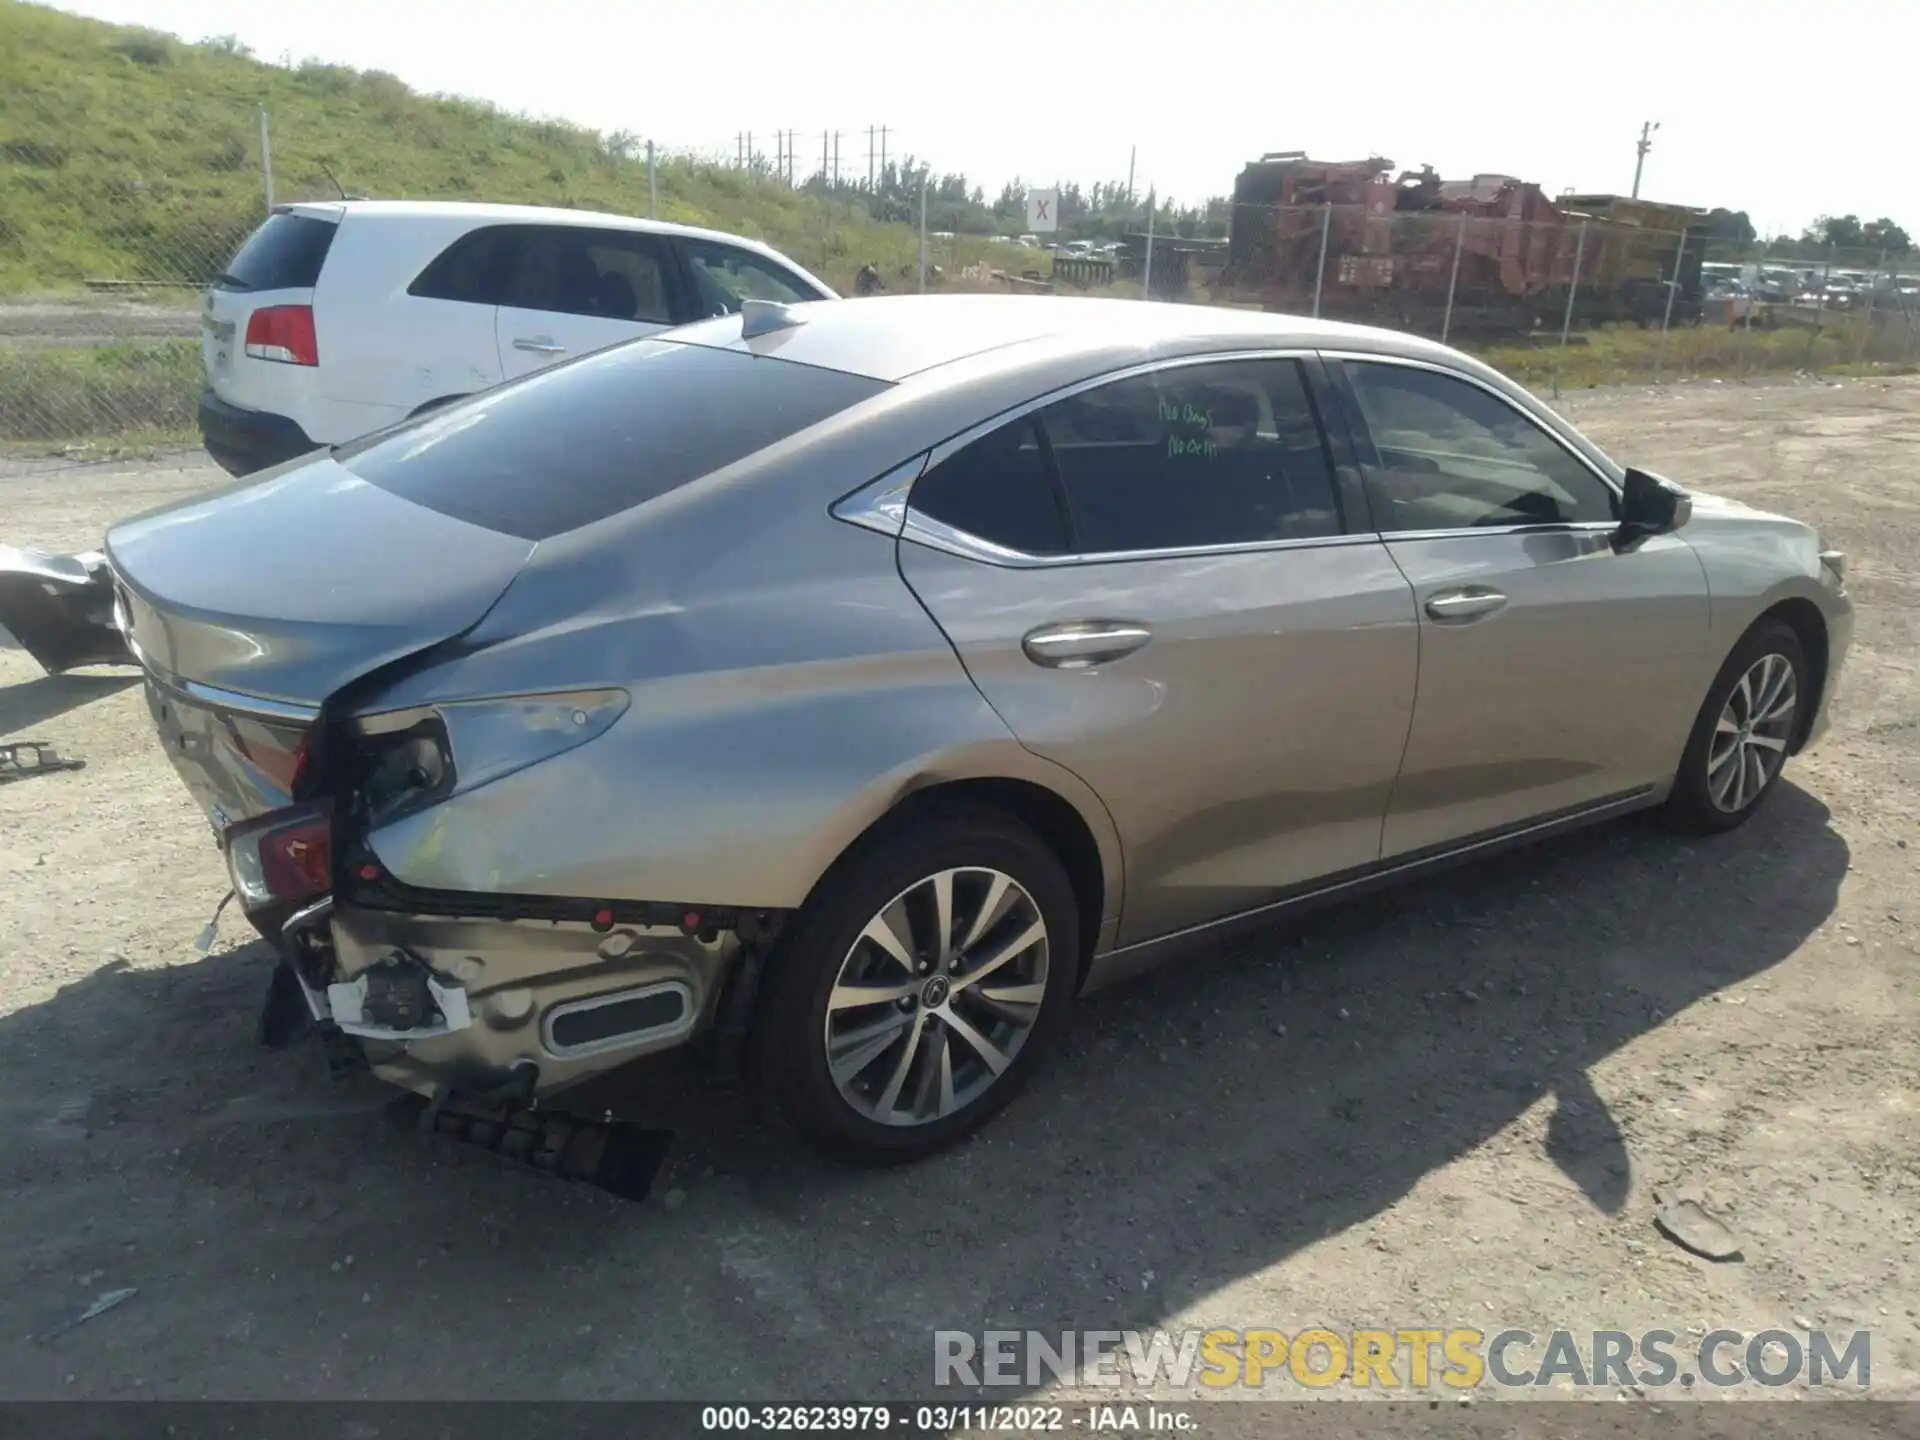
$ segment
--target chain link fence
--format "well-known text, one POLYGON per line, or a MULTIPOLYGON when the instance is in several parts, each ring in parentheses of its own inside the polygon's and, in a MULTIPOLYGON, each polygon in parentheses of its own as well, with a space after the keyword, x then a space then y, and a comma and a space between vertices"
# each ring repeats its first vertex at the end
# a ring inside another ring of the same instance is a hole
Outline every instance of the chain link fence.
POLYGON ((1285 312, 1394 328, 1467 348, 1528 383, 1556 387, 1920 366, 1920 264, 1884 252, 1817 250, 1801 245, 1736 248, 1714 244, 1700 229, 1667 229, 1556 207, 1546 216, 1491 216, 1454 208, 1410 213, 1364 205, 1242 206, 1224 223, 1188 224, 1186 233, 1131 228, 1110 258, 1053 257, 1054 288, 1143 290, 1156 298, 1285 312))
POLYGON ((1605 197, 1545 197, 1484 182, 1442 187, 1410 209, 1392 186, 1369 188, 1360 204, 1238 204, 1104 220, 1112 244, 1046 251, 964 231, 962 211, 990 218, 977 196, 921 199, 927 173, 888 132, 763 132, 702 149, 669 149, 637 136, 514 117, 477 102, 417 95, 391 76, 311 63, 279 67, 141 32, 120 32, 125 85, 151 84, 135 124, 103 123, 99 93, 57 82, 0 91, 0 469, 17 470, 146 453, 193 452, 201 372, 198 298, 272 203, 357 196, 472 199, 581 207, 718 225, 773 242, 846 293, 931 287, 1126 294, 1311 315, 1401 328, 1466 347, 1537 388, 1920 365, 1920 263, 1879 252, 1813 252, 1802 246, 1727 250, 1666 208, 1605 197), (247 94, 209 81, 244 74, 247 94))

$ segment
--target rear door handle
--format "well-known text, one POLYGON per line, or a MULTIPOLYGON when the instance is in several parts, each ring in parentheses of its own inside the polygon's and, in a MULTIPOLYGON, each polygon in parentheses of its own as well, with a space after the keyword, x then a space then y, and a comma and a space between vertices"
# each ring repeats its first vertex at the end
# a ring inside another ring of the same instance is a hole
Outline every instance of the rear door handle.
POLYGON ((559 354, 565 352, 567 347, 553 343, 549 337, 521 337, 513 341, 513 348, 527 352, 542 354, 559 354))
POLYGON ((1425 609, 1433 619, 1443 621, 1468 621, 1488 616, 1502 609, 1507 603, 1508 597, 1499 592, 1483 588, 1474 588, 1446 592, 1432 596, 1426 603, 1425 609))
POLYGON ((1082 669, 1126 656, 1147 644, 1152 635, 1145 627, 1124 622, 1087 621, 1066 623, 1042 627, 1026 634, 1022 643, 1028 658, 1036 664, 1058 669, 1082 669))

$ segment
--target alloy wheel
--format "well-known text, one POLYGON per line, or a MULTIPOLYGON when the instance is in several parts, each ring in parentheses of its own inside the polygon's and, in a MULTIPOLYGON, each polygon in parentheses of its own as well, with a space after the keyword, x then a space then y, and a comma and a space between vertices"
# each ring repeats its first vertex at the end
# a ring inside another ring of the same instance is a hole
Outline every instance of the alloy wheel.
POLYGON ((1046 922, 1033 898, 1020 883, 999 869, 964 867, 939 871, 906 888, 872 917, 846 953, 828 998, 823 1037, 830 1076, 844 1101, 867 1119, 893 1126, 921 1125, 945 1118, 980 1098, 1009 1067, 1031 1035, 1046 996, 1050 955, 1046 922))
POLYGON ((1736 814, 1756 801, 1783 765, 1797 707, 1797 682, 1793 664, 1783 655, 1769 652, 1754 662, 1733 688, 1716 722, 1706 758, 1708 795, 1715 807, 1724 813, 1736 814))

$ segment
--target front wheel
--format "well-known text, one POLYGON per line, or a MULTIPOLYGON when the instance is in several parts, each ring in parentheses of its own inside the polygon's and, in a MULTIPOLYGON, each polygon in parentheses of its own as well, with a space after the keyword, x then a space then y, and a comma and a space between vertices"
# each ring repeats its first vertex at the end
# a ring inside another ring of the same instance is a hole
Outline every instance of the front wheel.
POLYGON ((1078 956, 1078 910, 1070 881, 1057 855, 1031 831, 997 810, 969 808, 944 811, 859 847, 822 883, 772 961, 755 1028, 756 1071, 797 1130, 825 1153, 859 1163, 886 1164, 930 1155, 979 1126, 1012 1098, 1057 1029, 1072 996, 1078 956))
POLYGON ((1800 726, 1800 706, 1811 701, 1805 652, 1797 633, 1783 622, 1765 619, 1748 632, 1736 646, 1710 688, 1689 739, 1665 813, 1682 829, 1705 833, 1729 830, 1745 822, 1773 790, 1800 726))

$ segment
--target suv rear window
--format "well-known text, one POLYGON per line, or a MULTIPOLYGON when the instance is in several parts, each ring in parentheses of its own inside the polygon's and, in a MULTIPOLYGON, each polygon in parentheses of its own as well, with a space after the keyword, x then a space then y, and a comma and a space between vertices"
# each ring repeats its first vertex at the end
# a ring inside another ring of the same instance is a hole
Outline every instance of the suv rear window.
POLYGON ((229 291, 256 291, 315 287, 338 226, 336 222, 285 212, 273 213, 239 249, 216 280, 214 288, 229 291))
POLYGON ((403 499, 486 528, 537 542, 634 507, 756 452, 889 388, 885 381, 768 357, 656 340, 635 340, 531 375, 336 451, 333 458, 356 475, 403 499))

